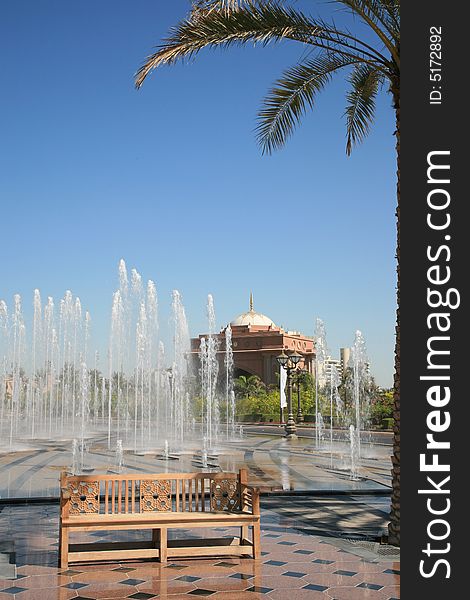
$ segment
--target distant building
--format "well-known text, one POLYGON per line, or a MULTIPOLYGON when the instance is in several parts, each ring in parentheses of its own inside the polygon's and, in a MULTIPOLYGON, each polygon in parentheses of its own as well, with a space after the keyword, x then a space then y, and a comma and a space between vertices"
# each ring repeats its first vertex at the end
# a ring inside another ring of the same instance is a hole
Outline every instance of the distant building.
MULTIPOLYGON (((279 327, 268 317, 254 310, 252 294, 250 300, 249 311, 242 313, 229 323, 232 331, 232 345, 234 361, 234 376, 247 375, 257 375, 266 385, 278 383, 279 364, 275 358, 283 351, 296 351, 304 357, 299 366, 310 373, 314 374, 314 339, 299 332, 285 331, 279 327)), ((225 334, 226 326, 216 335, 219 343, 218 358, 222 367, 225 355, 225 334)), ((202 338, 207 338, 207 334, 201 334, 196 338, 191 339, 191 354, 196 355, 199 350, 202 338)))
POLYGON ((342 374, 343 375, 345 374, 348 367, 349 359, 350 361, 351 349, 348 347, 343 347, 345 348, 340 348, 340 358, 342 374))
MULTIPOLYGON (((320 385, 327 385, 331 380, 331 375, 332 369, 336 370, 339 382, 345 376, 347 369, 351 367, 350 361, 351 357, 351 348, 347 347, 342 347, 340 350, 340 358, 336 359, 329 356, 326 358, 324 364, 319 366, 319 375, 318 377, 320 385)), ((370 373, 370 364, 366 363, 366 369, 367 373, 370 373)))
POLYGON ((341 382, 342 374, 342 367, 341 360, 335 359, 329 356, 325 359, 324 363, 319 365, 318 380, 320 386, 328 385, 334 378, 335 373, 336 375, 336 380, 341 382))

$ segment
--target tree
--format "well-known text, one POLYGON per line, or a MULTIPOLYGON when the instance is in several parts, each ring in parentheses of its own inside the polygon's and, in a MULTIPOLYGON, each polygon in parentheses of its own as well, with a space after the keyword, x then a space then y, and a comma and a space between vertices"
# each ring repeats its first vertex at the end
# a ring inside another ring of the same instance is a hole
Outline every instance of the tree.
MULTIPOLYGON (((391 94, 396 121, 397 189, 397 306, 400 292, 400 70, 400 0, 333 0, 348 11, 355 27, 358 21, 367 27, 372 41, 366 40, 356 35, 350 30, 311 16, 296 7, 293 0, 194 0, 189 16, 171 29, 169 36, 145 62, 136 74, 136 86, 140 88, 151 71, 162 65, 170 65, 185 58, 191 58, 204 48, 223 48, 257 42, 263 45, 284 40, 291 40, 313 50, 300 63, 285 71, 268 94, 259 113, 257 136, 263 153, 269 153, 283 146, 307 110, 313 108, 316 97, 336 73, 345 71, 349 86, 346 101, 346 153, 350 154, 354 146, 366 137, 373 122, 377 94, 386 86, 386 91, 391 94)), ((389 542, 399 545, 400 533, 400 325, 398 305, 396 316, 394 395, 394 441, 391 514, 389 528, 389 542)))
POLYGON ((250 396, 258 397, 258 396, 266 394, 266 386, 259 377, 255 375, 251 375, 247 376, 242 375, 234 380, 234 386, 236 394, 243 397, 247 398, 250 396))
POLYGON ((380 426, 384 424, 384 419, 393 419, 393 391, 376 389, 371 399, 371 420, 374 425, 380 426))

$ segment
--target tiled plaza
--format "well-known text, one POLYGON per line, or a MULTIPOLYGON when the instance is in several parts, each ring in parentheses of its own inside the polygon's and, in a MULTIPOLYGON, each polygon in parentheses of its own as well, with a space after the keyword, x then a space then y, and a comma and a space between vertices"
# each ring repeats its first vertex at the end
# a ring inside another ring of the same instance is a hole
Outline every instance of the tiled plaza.
MULTIPOLYGON (((222 600, 264 598, 297 600, 318 598, 344 600, 368 599, 389 600, 399 597, 400 568, 398 554, 381 553, 375 547, 379 544, 359 545, 348 541, 365 528, 371 533, 385 529, 387 499, 342 497, 317 499, 288 497, 262 500, 262 558, 256 561, 249 558, 181 559, 162 565, 155 561, 113 563, 73 564, 67 569, 57 569, 58 504, 0 505, 0 540, 10 540, 3 544, 3 558, 11 562, 2 569, 4 577, 0 577, 0 599, 38 600, 99 599, 133 598, 143 600, 154 598, 188 599, 193 596, 208 596, 222 600), (343 522, 351 527, 344 529, 345 537, 338 534, 343 522), (322 514, 324 525, 318 520, 322 514)), ((107 532, 95 532, 91 534, 77 534, 81 541, 107 539, 107 532)), ((208 537, 230 535, 230 529, 220 529, 203 533, 208 537)), ((112 532, 112 539, 130 539, 125 532, 112 532)), ((191 531, 179 533, 185 538, 191 531)))
MULTIPOLYGON (((386 493, 390 488, 390 445, 377 444, 370 448, 364 443, 365 455, 361 462, 360 481, 352 481, 350 477, 350 447, 344 443, 336 443, 332 454, 329 450, 328 440, 324 441, 321 448, 315 449, 313 437, 300 437, 295 443, 289 442, 280 435, 264 434, 259 432, 260 428, 253 428, 254 432, 221 448, 218 456, 208 456, 208 470, 236 471, 242 467, 248 469, 250 484, 259 487, 262 492, 274 492, 286 490, 305 491, 316 490, 330 492, 345 490, 366 490, 386 493)), ((27 440, 12 451, 0 449, 0 499, 15 498, 58 497, 60 471, 70 469, 72 462, 72 439, 43 440, 27 440)), ((124 472, 137 473, 190 472, 202 470, 200 448, 173 453, 170 460, 162 459, 162 448, 136 454, 131 450, 125 450, 123 468, 124 472)), ((115 473, 114 452, 108 450, 106 436, 97 432, 86 440, 89 450, 85 463, 91 467, 90 473, 115 473)), ((115 448, 115 439, 111 445, 115 448)))
MULTIPOLYGON (((267 435, 257 429, 232 444, 228 453, 209 459, 209 470, 235 471, 241 467, 248 469, 250 483, 261 488, 262 558, 255 561, 249 558, 179 559, 162 565, 156 561, 73 564, 66 569, 57 568, 59 507, 57 501, 59 472, 71 465, 70 440, 38 441, 0 456, 0 600, 47 600, 132 598, 143 600, 154 598, 188 599, 194 596, 207 596, 224 600, 264 598, 294 600, 320 598, 342 600, 368 599, 389 600, 399 597, 399 552, 377 542, 386 531, 390 499, 390 446, 379 444, 371 455, 362 461, 361 480, 352 482, 347 471, 348 457, 339 444, 333 456, 326 448, 315 449, 311 437, 300 438, 296 444, 288 444, 279 436, 267 435)), ((142 455, 127 452, 124 457, 124 469, 134 473, 202 471, 197 454, 187 452, 165 461, 156 451, 142 455)), ((112 457, 101 435, 96 435, 91 441, 89 459, 95 473, 113 473, 112 457)), ((74 542, 145 539, 149 532, 98 532, 76 535, 74 542)), ((176 531, 173 537, 190 537, 196 533, 205 537, 231 537, 235 531, 219 528, 214 530, 176 531)))

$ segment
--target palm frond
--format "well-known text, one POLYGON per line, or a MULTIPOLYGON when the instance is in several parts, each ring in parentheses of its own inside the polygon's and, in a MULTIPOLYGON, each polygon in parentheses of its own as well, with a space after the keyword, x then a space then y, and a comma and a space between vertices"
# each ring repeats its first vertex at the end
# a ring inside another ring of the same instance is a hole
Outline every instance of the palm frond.
POLYGON ((264 101, 264 106, 258 115, 257 138, 263 152, 270 154, 274 150, 283 146, 298 124, 308 108, 313 107, 316 96, 330 80, 333 74, 341 68, 357 63, 357 60, 350 59, 326 53, 316 58, 308 60, 287 70, 277 82, 264 101))
POLYGON ((396 10, 396 0, 335 0, 348 7, 351 11, 359 16, 375 33, 390 53, 397 64, 399 64, 399 52, 397 46, 400 38, 399 19, 399 2, 398 5, 398 14, 396 10))
POLYGON ((192 9, 196 11, 206 11, 215 9, 220 10, 225 10, 229 11, 236 10, 243 4, 248 4, 251 0, 194 0, 192 9))
POLYGON ((400 4, 401 0, 382 0, 383 5, 389 16, 390 22, 394 24, 395 28, 399 31, 400 25, 400 4))
POLYGON ((376 63, 384 69, 388 67, 388 61, 378 50, 371 47, 364 42, 319 20, 312 19, 299 11, 270 0, 263 2, 248 1, 240 5, 238 9, 230 11, 216 9, 204 12, 197 18, 191 18, 184 20, 171 30, 169 36, 153 55, 148 57, 136 75, 136 87, 140 87, 149 73, 160 65, 171 64, 179 60, 192 57, 205 47, 226 47, 245 44, 249 42, 266 44, 284 39, 289 39, 321 48, 344 56, 367 60, 376 63))
POLYGON ((346 151, 349 156, 354 145, 362 141, 368 134, 374 117, 375 107, 375 102, 379 85, 382 81, 381 75, 377 70, 366 64, 360 64, 355 66, 349 78, 351 89, 347 96, 347 105, 345 113, 347 124, 347 138, 346 151))

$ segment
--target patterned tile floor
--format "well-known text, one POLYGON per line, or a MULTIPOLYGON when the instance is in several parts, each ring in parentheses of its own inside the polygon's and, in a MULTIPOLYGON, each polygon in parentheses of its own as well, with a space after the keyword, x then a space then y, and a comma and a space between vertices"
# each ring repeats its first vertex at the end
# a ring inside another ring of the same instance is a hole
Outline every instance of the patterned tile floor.
MULTIPOLYGON (((271 507, 262 509, 262 558, 258 560, 233 558, 176 560, 164 566, 154 561, 73 565, 66 569, 57 569, 58 505, 0 505, 0 552, 7 553, 9 543, 11 560, 17 564, 12 574, 15 578, 0 578, 0 600, 69 600, 132 598, 138 600, 145 600, 153 598, 186 599, 197 596, 229 600, 268 598, 275 600, 331 599, 342 600, 370 599, 381 600, 392 600, 399 597, 400 563, 371 554, 345 550, 345 544, 338 543, 338 538, 322 536, 299 528, 283 514, 271 507)), ((104 532, 95 532, 80 539, 109 539, 104 532)), ((206 531, 205 536, 230 534, 229 530, 206 531)), ((119 539, 128 539, 126 532, 122 532, 119 539)), ((371 508, 364 503, 363 511, 371 508)), ((116 532, 109 534, 116 538, 116 532)))

